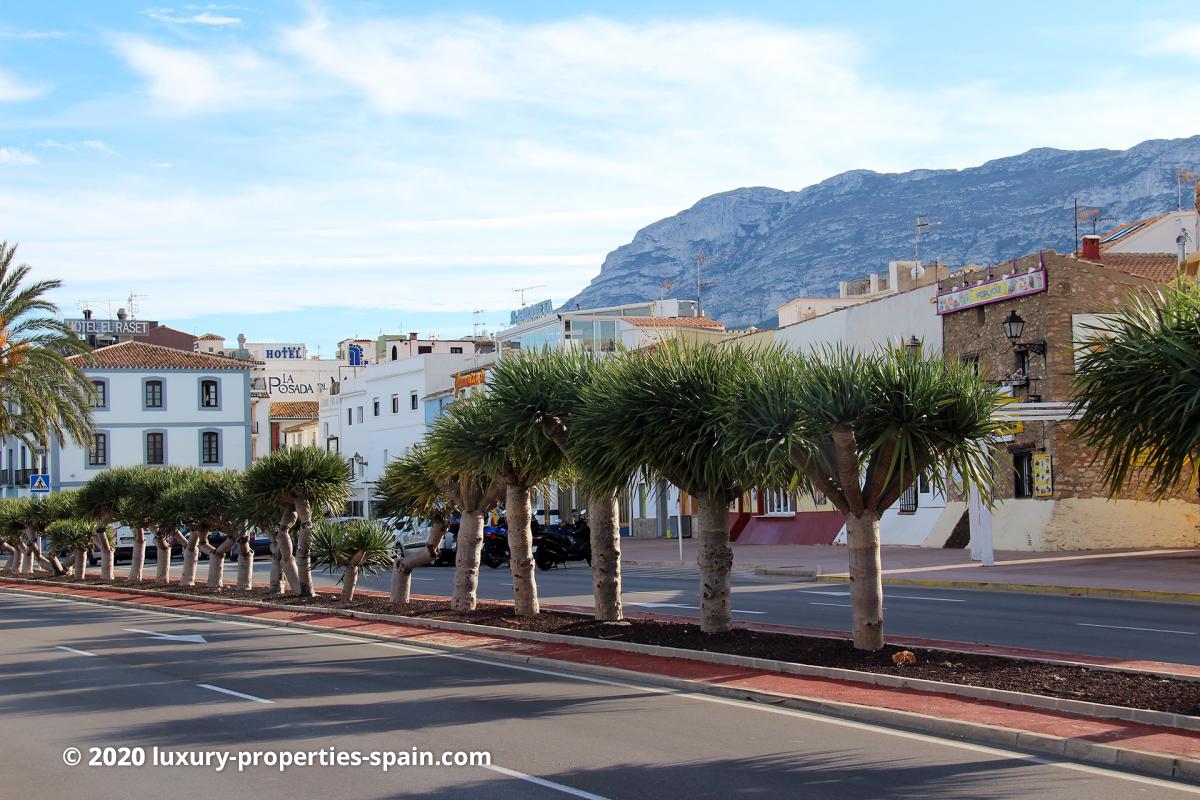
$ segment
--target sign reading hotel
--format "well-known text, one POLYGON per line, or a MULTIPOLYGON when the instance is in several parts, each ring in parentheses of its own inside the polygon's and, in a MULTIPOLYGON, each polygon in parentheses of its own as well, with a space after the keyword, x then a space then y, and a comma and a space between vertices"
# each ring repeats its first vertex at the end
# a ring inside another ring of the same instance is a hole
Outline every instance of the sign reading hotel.
POLYGON ((510 313, 510 325, 515 325, 519 323, 545 316, 553 313, 553 305, 552 300, 548 299, 526 306, 510 313))
POLYGON ((979 306, 1043 292, 1048 287, 1045 268, 1037 268, 1029 272, 1010 275, 942 293, 937 296, 937 314, 942 315, 952 313, 979 306))
POLYGON ((145 320, 94 319, 73 318, 64 320, 74 331, 78 336, 99 335, 118 335, 141 336, 147 335, 153 323, 145 320))
POLYGON ((486 381, 486 369, 480 369, 469 372, 463 373, 455 375, 455 397, 459 396, 463 389, 482 384, 486 381))

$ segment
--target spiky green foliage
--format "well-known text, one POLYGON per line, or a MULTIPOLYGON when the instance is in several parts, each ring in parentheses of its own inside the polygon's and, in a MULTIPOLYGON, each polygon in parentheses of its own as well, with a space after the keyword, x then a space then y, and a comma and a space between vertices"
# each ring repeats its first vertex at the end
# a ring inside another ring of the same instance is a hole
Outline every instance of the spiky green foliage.
POLYGON ((9 542, 16 542, 24 533, 26 527, 34 516, 33 501, 29 498, 6 498, 0 501, 0 537, 9 542))
POLYGON ((0 397, 8 402, 0 403, 0 437, 15 436, 31 447, 43 446, 53 440, 61 444, 68 439, 84 445, 93 429, 90 403, 91 383, 75 364, 68 360, 69 355, 87 353, 87 346, 64 321, 55 317, 59 310, 46 296, 63 285, 57 280, 29 282, 30 266, 14 263, 16 246, 0 241, 0 397))
POLYGON ((1112 495, 1136 484, 1157 499, 1188 485, 1195 485, 1200 453, 1200 287, 1188 281, 1156 292, 1140 294, 1110 317, 1092 328, 1091 341, 1082 347, 1076 366, 1074 409, 1080 418, 1072 435, 1097 451, 1106 487, 1112 495))
POLYGON ((245 500, 242 477, 239 473, 202 471, 197 471, 184 474, 165 491, 150 512, 151 518, 157 518, 171 527, 181 524, 193 529, 227 530, 231 531, 240 530, 245 523, 245 500))
POLYGON ((351 467, 339 455, 313 447, 278 450, 256 461, 245 473, 245 489, 251 502, 275 505, 279 507, 294 507, 298 502, 306 501, 316 510, 339 513, 351 496, 351 467))
POLYGON ((995 418, 1000 402, 995 388, 962 363, 937 357, 929 358, 899 349, 865 354, 839 347, 800 355, 775 349, 759 352, 758 367, 749 374, 725 448, 725 456, 768 466, 772 486, 799 482, 823 492, 844 513, 859 514, 865 509, 882 514, 922 472, 942 491, 950 479, 976 485, 988 498, 995 482, 994 445, 1003 425, 995 418))
POLYGON ((134 529, 155 527, 158 523, 158 511, 159 501, 173 486, 191 479, 199 470, 192 468, 188 469, 173 467, 154 467, 140 466, 131 468, 127 485, 116 509, 118 519, 124 524, 134 529))
POLYGON ((431 520, 445 520, 454 508, 448 481, 439 479, 434 473, 427 446, 419 443, 399 458, 388 463, 376 485, 373 496, 373 507, 379 516, 392 518, 413 517, 431 520))
POLYGON ((100 472, 94 476, 78 490, 77 499, 80 511, 88 516, 110 521, 116 519, 120 502, 130 491, 136 476, 135 469, 130 467, 114 467, 100 472))
POLYGON ((311 549, 312 563, 315 568, 325 568, 329 573, 354 565, 362 572, 369 574, 390 570, 393 564, 395 543, 394 537, 373 521, 355 519, 341 522, 320 521, 314 527, 311 549))
POLYGON ((69 517, 55 520, 48 525, 46 532, 55 550, 67 550, 71 552, 85 551, 91 548, 95 528, 93 520, 69 517))
POLYGON ((80 509, 78 503, 78 492, 74 490, 65 490, 46 495, 39 502, 39 522, 43 530, 52 522, 63 519, 85 519, 86 515, 80 509))
POLYGON ((725 441, 730 421, 742 399, 743 390, 755 367, 755 353, 739 347, 715 347, 670 340, 649 351, 640 351, 606 359, 597 364, 583 390, 570 448, 590 467, 580 476, 589 488, 612 492, 624 486, 641 469, 666 479, 691 495, 732 498, 759 481, 761 469, 757 463, 729 458, 725 441))

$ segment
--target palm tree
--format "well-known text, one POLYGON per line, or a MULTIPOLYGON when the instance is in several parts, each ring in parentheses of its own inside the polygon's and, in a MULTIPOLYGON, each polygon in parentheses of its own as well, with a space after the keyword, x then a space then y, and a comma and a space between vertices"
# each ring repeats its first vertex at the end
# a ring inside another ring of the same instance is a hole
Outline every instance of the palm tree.
POLYGON ((53 552, 48 556, 41 549, 40 538, 49 519, 42 501, 31 498, 15 498, 7 506, 5 512, 5 525, 16 534, 19 549, 22 555, 19 571, 23 574, 33 574, 39 564, 52 574, 56 576, 64 574, 64 570, 53 552))
POLYGON ((966 489, 974 484, 989 501, 996 476, 994 446, 1003 427, 996 417, 1000 399, 994 387, 961 362, 896 349, 865 355, 839 347, 808 356, 773 350, 758 354, 759 368, 750 372, 725 449, 726 456, 768 467, 771 485, 801 485, 821 492, 846 516, 854 646, 873 651, 883 647, 883 603, 879 542, 879 517, 923 474, 934 488, 944 491, 952 478, 966 489))
POLYGON ((73 555, 73 579, 80 581, 86 579, 87 553, 94 540, 95 534, 94 521, 68 517, 54 520, 47 527, 47 532, 53 548, 66 550, 73 555))
POLYGON ((220 500, 215 507, 211 518, 216 528, 226 536, 210 555, 209 570, 207 585, 211 588, 221 589, 224 584, 224 566, 227 557, 235 547, 239 548, 239 554, 247 538, 254 513, 251 502, 245 494, 244 474, 232 472, 216 473, 220 500))
MULTIPOLYGON (((573 349, 559 350, 523 351, 500 359, 492 368, 489 378, 489 395, 495 404, 497 423, 518 441, 550 439, 567 460, 572 470, 582 477, 585 487, 605 484, 603 471, 584 459, 573 445, 585 389, 591 380, 598 360, 594 353, 573 349)), ((605 621, 622 620, 619 523, 615 490, 602 489, 590 493, 585 501, 590 529, 595 619, 605 621)))
MULTIPOLYGON (((436 423, 427 437, 430 463, 436 478, 449 483, 454 504, 462 510, 456 549, 455 576, 450 608, 459 611, 472 611, 476 606, 484 515, 494 508, 505 491, 504 478, 493 469, 493 459, 479 457, 479 451, 493 454, 504 446, 489 439, 500 436, 490 415, 490 411, 482 395, 458 400, 436 423)), ((531 581, 523 587, 528 591, 535 591, 531 581)))
POLYGON ((8 571, 16 575, 22 575, 32 573, 31 551, 26 540, 25 527, 26 507, 31 501, 27 498, 5 498, 0 501, 0 538, 6 551, 10 552, 8 571))
POLYGON ((728 457, 725 441, 730 420, 743 399, 741 394, 753 371, 755 353, 738 347, 715 347, 670 340, 652 349, 601 361, 584 389, 570 450, 591 467, 582 475, 594 493, 616 493, 641 469, 667 480, 698 500, 701 630, 708 634, 731 630, 730 581, 733 553, 729 542, 729 503, 758 483, 757 463, 728 457))
POLYGON ((436 476, 430 462, 428 447, 423 443, 415 446, 398 459, 387 464, 375 488, 373 506, 380 517, 419 519, 428 520, 430 527, 425 549, 411 558, 406 558, 400 551, 394 564, 390 590, 390 601, 394 603, 408 603, 411 596, 411 576, 414 569, 432 562, 436 556, 436 549, 447 528, 449 516, 454 507, 451 497, 453 489, 452 482, 436 476))
POLYGON ((114 549, 112 537, 108 536, 108 527, 119 518, 118 509, 123 498, 128 494, 135 480, 135 471, 128 467, 116 467, 102 471, 90 479, 78 490, 77 499, 79 514, 96 522, 95 536, 97 549, 101 552, 101 580, 114 581, 114 549))
POLYGON ((274 504, 283 514, 281 525, 276 535, 276 544, 279 549, 282 569, 293 591, 300 596, 315 597, 311 574, 310 551, 313 511, 340 511, 352 495, 350 465, 338 455, 314 447, 279 450, 255 462, 245 474, 246 490, 249 500, 255 503, 274 504), (296 550, 293 556, 289 531, 293 513, 299 524, 296 550))
POLYGON ((1071 435, 1095 450, 1104 464, 1103 478, 1111 496, 1128 486, 1139 485, 1157 499, 1195 483, 1200 456, 1200 289, 1193 283, 1185 282, 1153 293, 1142 294, 1094 327, 1092 341, 1084 344, 1076 364, 1074 411, 1079 419, 1071 435))
POLYGON ((59 310, 45 295, 61 287, 61 281, 51 280, 27 283, 31 268, 24 264, 14 264, 16 246, 0 241, 0 400, 0 438, 15 436, 32 448, 46 447, 53 439, 61 445, 68 439, 84 446, 91 435, 91 382, 67 357, 87 352, 87 346, 64 321, 54 317, 59 310))
POLYGON ((161 468, 142 466, 130 468, 127 490, 117 504, 117 518, 134 532, 134 540, 128 577, 130 581, 139 582, 144 579, 145 537, 148 530, 154 536, 156 547, 156 564, 159 582, 166 582, 170 566, 170 541, 173 531, 164 531, 164 537, 159 537, 157 530, 156 506, 160 498, 174 483, 183 479, 183 473, 177 468, 169 467, 161 468))
POLYGON ((376 523, 365 520, 350 520, 339 523, 323 520, 315 527, 312 542, 312 558, 314 567, 323 567, 331 574, 336 570, 342 570, 341 581, 343 585, 341 596, 342 601, 352 601, 360 573, 373 574, 391 569, 395 544, 393 536, 376 523))
POLYGON ((62 519, 76 518, 76 507, 77 493, 72 490, 49 494, 33 502, 31 519, 33 525, 32 545, 35 558, 49 568, 55 576, 63 575, 66 571, 57 557, 56 549, 52 549, 47 555, 41 552, 40 541, 43 536, 47 535, 48 527, 52 522, 62 519))

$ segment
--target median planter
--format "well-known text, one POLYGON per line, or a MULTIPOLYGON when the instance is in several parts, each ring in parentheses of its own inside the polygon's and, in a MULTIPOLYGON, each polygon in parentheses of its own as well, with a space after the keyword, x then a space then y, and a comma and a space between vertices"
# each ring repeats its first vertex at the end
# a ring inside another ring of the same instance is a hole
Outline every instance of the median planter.
POLYGON ((630 650, 652 648, 663 655, 704 660, 924 691, 945 691, 981 699, 1134 720, 1140 719, 1138 709, 1178 716, 1174 726, 1200 730, 1200 681, 1165 678, 1148 673, 926 648, 888 646, 874 653, 854 649, 849 640, 742 628, 718 634, 703 634, 696 624, 654 619, 630 619, 621 623, 599 622, 584 614, 545 609, 535 617, 517 617, 511 604, 483 601, 472 611, 451 611, 448 599, 421 598, 405 603, 391 603, 386 595, 366 594, 346 603, 333 592, 318 592, 316 597, 281 597, 262 589, 246 590, 135 584, 119 579, 115 583, 75 582, 49 578, 35 583, 61 583, 92 588, 144 590, 200 598, 275 604, 292 609, 324 610, 440 625, 480 627, 525 638, 574 637, 611 649, 630 650), (896 664, 892 656, 903 650, 913 652, 915 664, 896 664), (1085 709, 1094 704, 1112 709, 1085 709))

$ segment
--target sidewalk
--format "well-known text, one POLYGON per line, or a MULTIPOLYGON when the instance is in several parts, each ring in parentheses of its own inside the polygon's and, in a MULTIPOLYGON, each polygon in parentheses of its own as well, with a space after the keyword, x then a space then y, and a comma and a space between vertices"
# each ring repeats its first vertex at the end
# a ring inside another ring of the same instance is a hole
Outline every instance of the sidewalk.
MULTIPOLYGON (((1078 593, 1114 594, 1183 595, 1156 599, 1200 599, 1200 549, 1169 550, 1075 551, 1036 553, 1017 551, 995 551, 996 566, 986 567, 971 561, 969 550, 924 548, 908 546, 885 546, 881 548, 884 580, 889 583, 970 588, 982 588, 1082 590, 1078 593)), ((733 545, 735 568, 756 568, 772 575, 810 568, 826 579, 844 577, 849 564, 846 547, 829 545, 733 545)), ((680 565, 677 540, 647 539, 623 539, 622 560, 626 564, 651 563, 680 565)), ((698 549, 691 539, 684 539, 684 565, 694 568, 698 549)))
POLYGON ((987 700, 776 672, 770 670, 600 648, 576 639, 570 643, 519 639, 502 631, 474 632, 440 629, 392 619, 364 619, 330 612, 268 608, 231 601, 145 595, 114 589, 64 585, 48 586, 0 580, 0 587, 30 592, 71 596, 105 604, 130 605, 187 615, 223 617, 305 629, 330 630, 448 652, 483 652, 497 659, 550 667, 570 665, 573 670, 663 686, 676 690, 765 703, 887 726, 921 730, 942 737, 964 738, 1001 746, 1190 780, 1200 779, 1200 732, 1016 706, 987 700))

